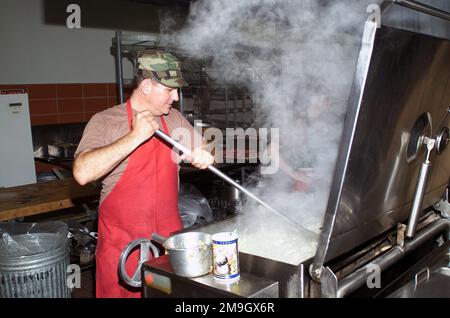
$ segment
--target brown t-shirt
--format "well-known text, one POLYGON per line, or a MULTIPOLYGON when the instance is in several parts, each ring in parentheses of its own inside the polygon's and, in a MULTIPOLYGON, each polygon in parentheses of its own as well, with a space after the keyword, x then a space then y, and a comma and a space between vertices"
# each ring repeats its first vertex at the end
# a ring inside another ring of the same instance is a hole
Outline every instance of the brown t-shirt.
MULTIPOLYGON (((94 115, 87 124, 83 133, 81 140, 75 153, 76 158, 81 152, 109 145, 113 143, 130 132, 130 128, 127 115, 126 104, 121 104, 105 110, 94 115)), ((172 108, 167 116, 163 116, 171 136, 189 149, 200 146, 202 142, 201 136, 196 132, 192 126, 182 115, 178 110, 172 108), (183 130, 178 129, 183 127, 183 130)), ((128 162, 128 157, 102 179, 102 188, 100 198, 100 204, 111 191, 120 178, 124 171, 128 162)), ((157 120, 161 130, 164 128, 159 117, 157 120)), ((135 109, 132 113, 135 114, 135 109)))

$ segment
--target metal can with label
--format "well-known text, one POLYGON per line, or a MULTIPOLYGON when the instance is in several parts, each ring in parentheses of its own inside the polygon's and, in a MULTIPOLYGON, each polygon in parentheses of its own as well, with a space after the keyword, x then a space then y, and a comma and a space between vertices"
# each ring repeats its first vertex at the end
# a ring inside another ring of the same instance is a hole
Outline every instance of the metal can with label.
POLYGON ((238 235, 233 232, 223 232, 212 235, 213 253, 213 276, 218 281, 230 283, 238 281, 240 277, 238 242, 238 235))

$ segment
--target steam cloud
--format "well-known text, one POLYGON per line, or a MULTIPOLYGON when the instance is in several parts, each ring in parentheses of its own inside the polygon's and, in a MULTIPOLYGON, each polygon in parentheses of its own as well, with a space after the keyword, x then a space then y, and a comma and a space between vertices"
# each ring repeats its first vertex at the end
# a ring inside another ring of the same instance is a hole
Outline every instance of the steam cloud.
MULTIPOLYGON (((311 181, 306 191, 295 191, 295 181, 282 171, 274 175, 261 177, 256 187, 250 190, 267 202, 313 232, 319 233, 327 202, 349 95, 365 22, 370 14, 366 12, 368 5, 378 1, 360 0, 331 1, 319 0, 261 0, 227 1, 216 0, 212 1, 197 1, 192 5, 187 27, 176 33, 178 45, 198 57, 213 56, 212 67, 208 71, 211 78, 246 86, 257 97, 253 114, 260 127, 276 127, 280 129, 280 155, 294 168, 312 168, 311 181)), ((266 218, 279 218, 257 206, 249 198, 240 222, 249 222, 253 233, 266 233, 267 227, 279 234, 287 232, 282 229, 273 229, 275 223, 266 218)))

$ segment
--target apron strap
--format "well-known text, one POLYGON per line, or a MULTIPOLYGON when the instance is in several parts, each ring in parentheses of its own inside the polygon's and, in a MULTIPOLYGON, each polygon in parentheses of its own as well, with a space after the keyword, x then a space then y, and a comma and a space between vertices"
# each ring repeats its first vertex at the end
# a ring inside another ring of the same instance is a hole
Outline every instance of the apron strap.
POLYGON ((129 99, 128 99, 126 103, 127 114, 128 118, 128 123, 131 130, 132 127, 132 112, 131 103, 129 99))
POLYGON ((160 117, 163 127, 163 131, 170 136, 170 133, 167 126, 165 121, 163 117, 162 116, 160 117))

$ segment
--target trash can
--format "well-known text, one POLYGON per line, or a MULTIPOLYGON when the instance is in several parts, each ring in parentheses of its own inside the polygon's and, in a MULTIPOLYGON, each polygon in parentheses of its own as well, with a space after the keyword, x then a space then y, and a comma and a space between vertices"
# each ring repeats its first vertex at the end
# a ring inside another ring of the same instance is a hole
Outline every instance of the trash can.
POLYGON ((71 294, 67 281, 69 261, 69 252, 68 229, 67 224, 57 221, 37 223, 10 223, 0 222, 0 298, 69 298, 71 294))

